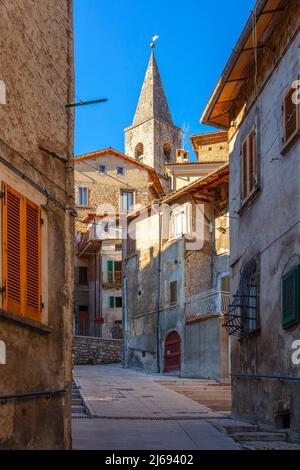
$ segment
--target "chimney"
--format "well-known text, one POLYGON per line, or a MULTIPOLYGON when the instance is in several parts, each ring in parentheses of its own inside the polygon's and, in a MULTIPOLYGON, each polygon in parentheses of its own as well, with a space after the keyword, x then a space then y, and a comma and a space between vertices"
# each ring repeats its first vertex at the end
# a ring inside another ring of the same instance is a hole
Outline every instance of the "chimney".
POLYGON ((176 154, 176 162, 179 163, 187 163, 189 160, 189 152, 184 149, 180 148, 182 149, 177 149, 176 154))

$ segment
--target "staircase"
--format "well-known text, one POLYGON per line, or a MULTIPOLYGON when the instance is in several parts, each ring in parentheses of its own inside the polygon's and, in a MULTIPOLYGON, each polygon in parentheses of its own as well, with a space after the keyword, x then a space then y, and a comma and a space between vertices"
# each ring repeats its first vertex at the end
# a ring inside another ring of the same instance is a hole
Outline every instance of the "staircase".
POLYGON ((231 410, 231 384, 222 384, 212 380, 177 380, 175 381, 158 381, 158 383, 172 390, 193 400, 194 401, 207 407, 214 411, 221 412, 228 414, 231 410))
POLYGON ((72 417, 75 418, 81 417, 85 417, 87 416, 86 409, 84 402, 81 395, 80 390, 74 381, 72 383, 72 400, 71 407, 72 417))
POLYGON ((235 422, 232 420, 227 420, 223 422, 219 421, 219 425, 216 423, 210 423, 212 424, 221 431, 225 432, 234 440, 239 443, 242 448, 248 450, 300 450, 300 444, 294 444, 287 441, 288 435, 285 430, 273 431, 268 431, 262 430, 259 426, 248 424, 241 422, 235 422))

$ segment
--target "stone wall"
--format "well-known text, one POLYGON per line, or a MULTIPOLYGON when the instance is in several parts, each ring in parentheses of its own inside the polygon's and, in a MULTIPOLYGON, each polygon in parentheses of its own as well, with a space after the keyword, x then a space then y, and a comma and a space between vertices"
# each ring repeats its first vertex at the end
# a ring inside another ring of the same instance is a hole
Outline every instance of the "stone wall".
MULTIPOLYGON (((42 310, 38 322, 19 314, 18 305, 5 306, 5 294, 0 294, 0 340, 6 344, 6 362, 0 365, 0 396, 33 393, 32 398, 25 400, 17 399, 0 407, 0 449, 19 450, 59 450, 71 448, 71 428, 70 409, 71 405, 72 351, 73 274, 74 218, 69 208, 73 208, 73 110, 64 108, 66 104, 73 102, 73 74, 72 1, 1 0, 0 5, 0 79, 6 84, 6 104, 0 105, 0 188, 4 183, 36 205, 41 209, 43 222, 41 230, 41 269, 40 278, 42 310), (61 393, 46 399, 35 396, 35 392, 47 392, 56 390, 61 393)), ((2 246, 3 202, 0 206, 0 285, 3 286, 3 253, 2 246)))
POLYGON ((122 361, 123 353, 123 340, 95 338, 91 337, 75 336, 73 340, 73 361, 74 365, 101 364, 107 364, 118 363, 122 361))

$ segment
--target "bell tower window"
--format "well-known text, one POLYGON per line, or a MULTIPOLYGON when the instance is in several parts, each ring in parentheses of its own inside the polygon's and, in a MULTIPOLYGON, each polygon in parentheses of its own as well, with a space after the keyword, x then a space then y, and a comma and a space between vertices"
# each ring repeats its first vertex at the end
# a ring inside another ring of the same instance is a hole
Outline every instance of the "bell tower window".
POLYGON ((163 149, 163 151, 165 159, 166 162, 170 162, 171 158, 171 153, 172 149, 170 144, 164 144, 163 149))
POLYGON ((142 143, 139 143, 135 148, 135 159, 141 162, 143 161, 144 157, 144 147, 142 143))

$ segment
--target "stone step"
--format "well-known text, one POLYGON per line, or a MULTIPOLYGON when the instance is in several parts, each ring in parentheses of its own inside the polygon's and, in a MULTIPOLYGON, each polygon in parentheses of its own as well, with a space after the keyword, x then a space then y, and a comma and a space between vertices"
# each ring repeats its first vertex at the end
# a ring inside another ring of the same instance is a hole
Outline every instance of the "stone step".
POLYGON ((73 406, 78 405, 83 405, 83 400, 79 397, 77 398, 72 398, 72 406, 75 405, 73 406))
POLYGON ((77 414, 81 413, 85 414, 85 407, 80 405, 72 405, 71 409, 72 413, 73 414, 77 414))
POLYGON ((272 442, 267 441, 263 442, 261 441, 242 441, 238 443, 246 450, 300 450, 300 444, 296 444, 287 442, 279 441, 270 441, 272 442))
POLYGON ((251 432, 257 432, 259 428, 258 427, 257 425, 245 424, 246 425, 242 424, 241 425, 237 424, 238 425, 223 425, 224 429, 230 434, 238 433, 251 432))
POLYGON ((235 440, 240 441, 256 441, 260 442, 264 441, 265 442, 286 441, 287 437, 285 433, 259 432, 241 432, 237 433, 230 434, 235 440))

